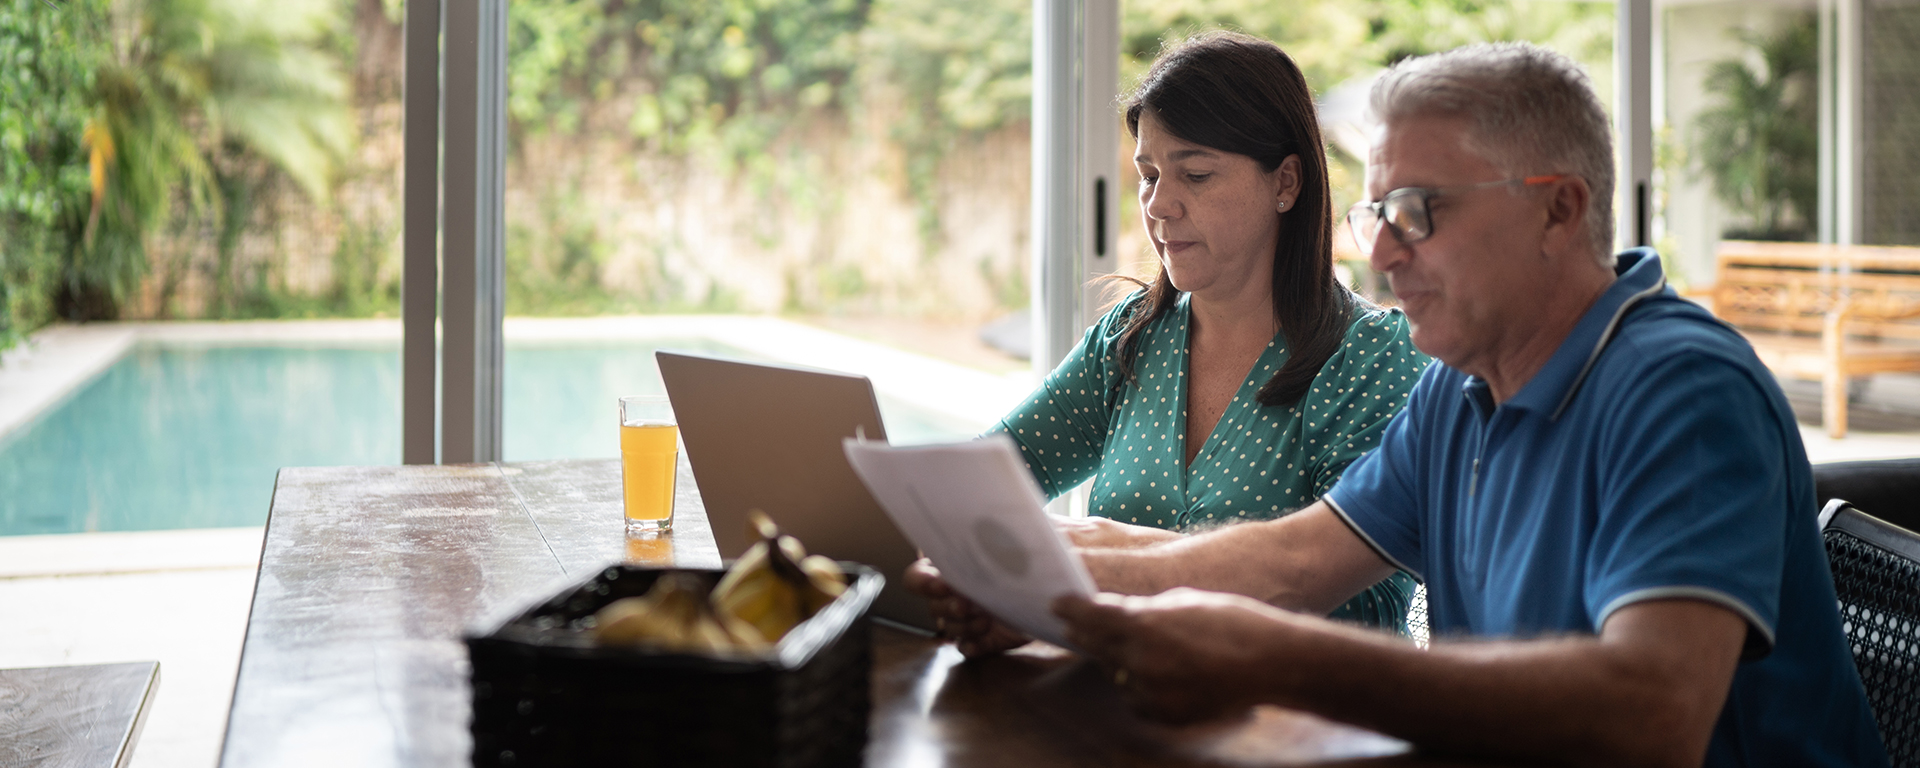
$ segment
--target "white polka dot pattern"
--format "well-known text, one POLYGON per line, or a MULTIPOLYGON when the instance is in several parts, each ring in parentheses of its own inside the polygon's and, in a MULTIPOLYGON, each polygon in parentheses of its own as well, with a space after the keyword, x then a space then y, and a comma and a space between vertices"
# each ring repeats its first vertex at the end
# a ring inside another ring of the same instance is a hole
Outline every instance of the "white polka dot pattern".
POLYGON ((1399 410, 1429 359, 1411 345, 1405 316, 1398 310, 1357 310, 1342 347, 1328 360, 1304 397, 1291 407, 1261 406, 1255 395, 1287 359, 1285 339, 1278 335, 1256 363, 1190 466, 1183 469, 1186 424, 1185 395, 1189 311, 1186 297, 1144 331, 1136 359, 1137 377, 1130 383, 1118 363, 1118 331, 1138 294, 1104 316, 1034 394, 994 428, 1012 436, 1021 446, 1029 468, 1049 496, 1059 495, 1092 477, 1090 513, 1130 522, 1177 530, 1205 521, 1275 518, 1307 505, 1330 489, 1347 466, 1376 444, 1388 420, 1399 410))

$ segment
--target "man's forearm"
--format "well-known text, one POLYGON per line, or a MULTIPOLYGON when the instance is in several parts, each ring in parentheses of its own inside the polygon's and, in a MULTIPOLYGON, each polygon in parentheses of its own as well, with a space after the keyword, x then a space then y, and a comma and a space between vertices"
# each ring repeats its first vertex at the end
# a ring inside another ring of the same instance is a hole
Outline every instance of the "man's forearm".
POLYGON ((1284 551, 1284 536, 1278 541, 1267 523, 1249 523, 1143 547, 1124 549, 1111 548, 1082 550, 1082 556, 1100 590, 1125 594, 1150 595, 1181 586, 1240 594, 1266 600, 1288 581, 1290 560, 1284 551))
POLYGON ((1317 505, 1280 520, 1244 523, 1143 548, 1126 550, 1090 549, 1081 553, 1091 575, 1103 591, 1150 596, 1180 586, 1245 595, 1288 609, 1323 615, 1393 571, 1323 505, 1317 505))
POLYGON ((1523 642, 1439 643, 1429 652, 1375 633, 1295 617, 1269 626, 1270 637, 1253 640, 1269 650, 1270 660, 1257 672, 1266 701, 1374 729, 1436 751, 1609 765, 1697 765, 1704 755, 1707 736, 1722 704, 1738 646, 1737 634, 1721 658, 1649 654, 1628 644, 1588 637, 1523 642), (1702 697, 1688 678, 1711 666, 1708 688, 1719 693, 1702 697), (1724 660, 1724 673, 1714 666, 1724 660))
MULTIPOLYGON (((1283 558, 1274 557, 1263 562, 1251 563, 1214 541, 1195 542, 1191 539, 1134 549, 1084 550, 1082 556, 1101 591, 1141 595, 1151 595, 1182 586, 1240 594, 1271 602, 1289 580, 1283 558)), ((1283 607, 1298 610, 1308 609, 1290 602, 1275 602, 1283 607)))

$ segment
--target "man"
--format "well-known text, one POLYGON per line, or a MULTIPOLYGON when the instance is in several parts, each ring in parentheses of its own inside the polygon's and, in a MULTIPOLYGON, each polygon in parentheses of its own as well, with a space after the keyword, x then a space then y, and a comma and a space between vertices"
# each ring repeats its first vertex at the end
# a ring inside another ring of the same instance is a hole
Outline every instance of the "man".
MULTIPOLYGON (((1169 541, 1148 539, 1112 522, 1080 523, 1071 532, 1098 584, 1109 594, 1057 603, 1075 644, 1103 662, 1142 711, 1172 720, 1200 719, 1267 702, 1301 709, 1402 737, 1431 750, 1607 765, 1886 765, 1887 759, 1844 640, 1817 525, 1809 467, 1790 411, 1773 380, 1738 335, 1665 287, 1657 256, 1645 249, 1609 256, 1613 164, 1606 114, 1576 64, 1533 45, 1476 46, 1400 63, 1375 85, 1372 108, 1384 123, 1371 144, 1365 202, 1349 217, 1375 270, 1387 275, 1411 322, 1414 344, 1436 358, 1376 451, 1359 460, 1325 498, 1288 517, 1169 541), (1426 581, 1435 640, 1430 650, 1317 617, 1398 567, 1426 581)), ((925 564, 913 578, 969 652, 992 651, 1016 640, 946 591, 925 564)))

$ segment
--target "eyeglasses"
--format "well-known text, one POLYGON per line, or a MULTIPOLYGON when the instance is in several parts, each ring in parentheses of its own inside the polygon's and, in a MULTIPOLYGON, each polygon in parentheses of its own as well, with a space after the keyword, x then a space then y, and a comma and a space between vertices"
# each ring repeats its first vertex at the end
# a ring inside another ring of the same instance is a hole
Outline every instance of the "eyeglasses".
POLYGON ((1347 219, 1354 240, 1362 254, 1370 256, 1377 238, 1384 226, 1403 244, 1417 243, 1430 237, 1434 230, 1429 209, 1429 201, 1436 196, 1498 186, 1530 186, 1549 183, 1566 178, 1568 174, 1554 174, 1472 184, 1441 187, 1409 187, 1393 190, 1376 202, 1358 202, 1348 210, 1347 219))

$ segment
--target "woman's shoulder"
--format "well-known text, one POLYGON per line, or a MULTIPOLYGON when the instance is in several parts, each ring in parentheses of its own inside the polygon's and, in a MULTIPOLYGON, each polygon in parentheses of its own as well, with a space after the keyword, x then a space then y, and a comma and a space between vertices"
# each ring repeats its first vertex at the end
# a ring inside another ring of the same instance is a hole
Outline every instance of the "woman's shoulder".
MULTIPOLYGON (((1114 341, 1136 316, 1152 312, 1153 306, 1147 287, 1138 287, 1124 294, 1107 309, 1095 324, 1099 334, 1110 342, 1114 341)), ((1159 326, 1184 320, 1184 299, 1175 300, 1166 312, 1142 330, 1150 332, 1159 326)))
POLYGON ((1363 339, 1370 340, 1377 339, 1384 344, 1401 339, 1410 344, 1410 325, 1403 310, 1396 307, 1384 307, 1360 300, 1355 304, 1347 333, 1348 341, 1363 339))
POLYGON ((1396 307, 1384 307, 1365 302, 1356 303, 1341 351, 1346 363, 1354 364, 1380 357, 1403 358, 1409 366, 1423 368, 1430 359, 1416 348, 1411 339, 1411 327, 1404 311, 1396 307))
POLYGON ((1121 289, 1107 294, 1109 296, 1118 296, 1107 308, 1099 322, 1113 324, 1122 324, 1136 312, 1148 310, 1149 304, 1148 298, 1149 290, 1145 285, 1134 285, 1130 280, 1121 284, 1121 289))

